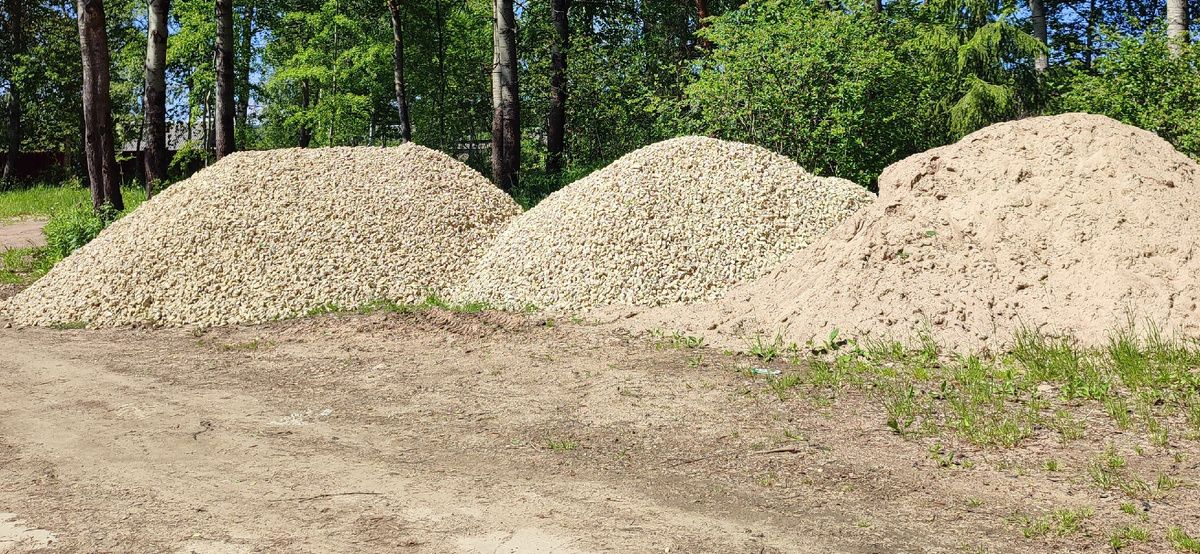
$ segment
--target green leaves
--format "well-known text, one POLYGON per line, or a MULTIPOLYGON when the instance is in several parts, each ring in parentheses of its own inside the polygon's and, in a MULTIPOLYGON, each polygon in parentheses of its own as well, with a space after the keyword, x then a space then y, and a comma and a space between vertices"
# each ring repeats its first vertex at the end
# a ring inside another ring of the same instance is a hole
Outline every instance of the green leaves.
POLYGON ((1060 113, 1078 111, 1103 114, 1126 123, 1155 132, 1181 151, 1193 157, 1200 157, 1200 49, 1195 44, 1186 47, 1180 56, 1171 55, 1163 28, 1154 28, 1139 36, 1110 31, 1105 37, 1105 42, 1112 45, 1094 64, 1092 73, 1076 68, 1058 77, 1063 93, 1052 109, 1060 113))
POLYGON ((718 46, 701 68, 698 77, 687 87, 684 100, 692 115, 692 130, 725 138, 758 144, 792 157, 809 171, 870 183, 884 166, 903 156, 931 146, 930 137, 922 132, 923 107, 912 99, 919 86, 916 68, 907 64, 898 48, 908 37, 904 28, 882 23, 870 11, 838 12, 815 5, 768 2, 749 2, 743 8, 716 19, 703 35, 718 46))
POLYGON ((968 76, 969 89, 951 108, 951 127, 956 135, 962 136, 996 121, 1001 121, 1011 114, 1015 104, 1013 92, 1010 87, 1003 85, 993 85, 973 76, 968 76))

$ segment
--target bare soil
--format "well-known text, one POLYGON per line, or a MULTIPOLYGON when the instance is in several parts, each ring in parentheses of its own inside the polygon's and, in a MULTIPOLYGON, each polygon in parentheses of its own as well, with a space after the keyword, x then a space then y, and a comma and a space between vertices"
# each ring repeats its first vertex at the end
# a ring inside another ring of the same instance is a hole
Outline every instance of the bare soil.
POLYGON ((46 242, 42 230, 46 223, 45 219, 28 220, 11 222, 0 222, 0 251, 11 249, 22 249, 45 246, 46 242))
POLYGON ((889 431, 882 408, 864 393, 809 391, 785 401, 764 390, 763 378, 736 371, 753 360, 705 349, 666 349, 609 329, 499 313, 463 314, 432 310, 411 314, 334 315, 259 326, 211 329, 0 330, 0 552, 549 552, 846 552, 1112 552, 1107 539, 1116 528, 1134 523, 1150 531, 1151 543, 1134 543, 1122 552, 1162 552, 1168 526, 1200 531, 1196 440, 1127 455, 1131 472, 1166 472, 1185 483, 1163 498, 1138 503, 1136 516, 1118 510, 1125 497, 1091 487, 1085 467, 1111 441, 1125 453, 1143 437, 1105 432, 1063 444, 1048 430, 1013 450, 979 450, 946 441, 973 467, 943 466, 927 453, 935 439, 906 440, 889 431), (1055 509, 1095 508, 1077 532, 1024 539, 1014 513, 1043 519, 1055 509), (1047 458, 1062 464, 1058 472, 1041 469, 1047 458))

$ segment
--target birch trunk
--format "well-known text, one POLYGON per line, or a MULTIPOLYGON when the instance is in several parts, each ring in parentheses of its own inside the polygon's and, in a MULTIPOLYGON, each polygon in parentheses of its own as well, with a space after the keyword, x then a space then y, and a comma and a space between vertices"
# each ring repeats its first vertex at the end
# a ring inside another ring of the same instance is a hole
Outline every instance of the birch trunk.
POLYGON ((1187 0, 1167 0, 1166 8, 1167 22, 1167 34, 1172 54, 1179 55, 1182 51, 1182 46, 1190 41, 1189 33, 1190 21, 1189 6, 1187 0))
POLYGON ((493 93, 492 157, 493 174, 495 182, 503 190, 511 194, 519 185, 520 145, 519 94, 517 71, 515 37, 516 33, 513 0, 493 0, 494 16, 494 64, 492 76, 493 93))
POLYGON ((165 63, 168 29, 167 17, 171 0, 149 0, 147 50, 145 69, 145 117, 147 132, 147 138, 144 154, 144 166, 147 197, 151 196, 154 181, 166 181, 169 161, 167 145, 165 63))

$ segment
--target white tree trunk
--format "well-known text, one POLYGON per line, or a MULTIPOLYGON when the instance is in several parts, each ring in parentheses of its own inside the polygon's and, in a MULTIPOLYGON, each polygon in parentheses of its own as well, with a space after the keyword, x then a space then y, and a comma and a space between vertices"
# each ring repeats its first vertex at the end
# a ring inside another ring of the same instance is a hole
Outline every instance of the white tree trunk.
POLYGON ((516 36, 515 15, 512 0, 493 0, 494 24, 494 63, 492 75, 493 97, 492 154, 493 178, 500 188, 510 193, 517 188, 520 157, 519 93, 517 77, 516 36))
MULTIPOLYGON (((1044 46, 1048 46, 1048 37, 1045 5, 1043 0, 1030 0, 1033 28, 1033 36, 1044 46)), ((1048 68, 1048 53, 1039 53, 1035 59, 1035 69, 1039 74, 1045 72, 1048 68)))
POLYGON ((1189 35, 1190 19, 1189 8, 1187 0, 1167 0, 1166 10, 1167 20, 1167 34, 1172 53, 1177 55, 1181 53, 1182 49, 1182 44, 1186 43, 1190 40, 1189 35))

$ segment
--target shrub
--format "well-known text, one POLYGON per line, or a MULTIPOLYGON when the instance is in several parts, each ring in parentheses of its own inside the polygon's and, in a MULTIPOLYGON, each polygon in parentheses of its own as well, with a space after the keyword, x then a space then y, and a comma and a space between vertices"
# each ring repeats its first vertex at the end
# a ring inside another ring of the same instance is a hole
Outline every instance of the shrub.
POLYGON ((89 206, 78 204, 72 207, 54 212, 49 219, 43 230, 47 240, 47 248, 54 257, 59 259, 63 258, 92 240, 105 228, 121 214, 107 206, 98 214, 89 206))
MULTIPOLYGON (((796 160, 807 170, 820 175, 834 175, 869 185, 887 164, 946 140, 946 130, 928 132, 931 126, 944 128, 945 113, 931 113, 922 106, 927 95, 944 96, 946 91, 934 91, 906 57, 904 44, 910 34, 906 28, 882 23, 868 11, 834 11, 811 4, 765 0, 745 3, 742 8, 716 18, 701 34, 718 46, 699 69, 696 79, 688 86, 682 104, 695 133, 760 145, 796 160)), ((945 81, 941 74, 932 81, 945 81)))
POLYGON ((1103 55, 1096 60, 1092 72, 1077 70, 1066 74, 1066 82, 1057 84, 1065 90, 1052 111, 1061 113, 1078 111, 1101 114, 1156 133, 1182 152, 1200 159, 1200 47, 1188 44, 1181 55, 1171 55, 1165 33, 1161 27, 1155 27, 1140 36, 1110 32, 1105 41, 1109 46, 1103 55))

